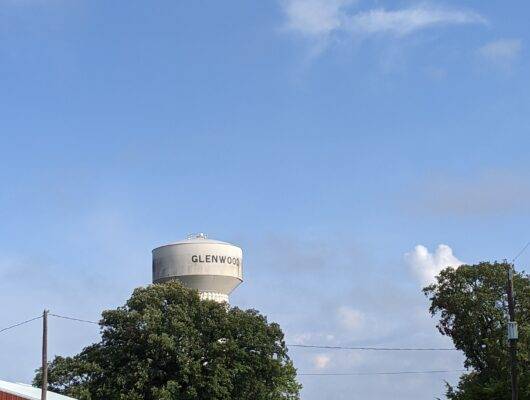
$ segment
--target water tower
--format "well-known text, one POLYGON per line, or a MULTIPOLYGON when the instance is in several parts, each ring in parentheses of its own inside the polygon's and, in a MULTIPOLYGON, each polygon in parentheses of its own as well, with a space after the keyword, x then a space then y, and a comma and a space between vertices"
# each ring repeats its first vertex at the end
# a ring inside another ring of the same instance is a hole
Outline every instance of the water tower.
POLYGON ((158 247, 153 250, 153 283, 159 283, 171 280, 177 280, 187 287, 198 290, 201 298, 221 302, 228 302, 230 293, 242 282, 242 249, 229 243, 210 239, 204 234, 190 235, 186 240, 158 247))

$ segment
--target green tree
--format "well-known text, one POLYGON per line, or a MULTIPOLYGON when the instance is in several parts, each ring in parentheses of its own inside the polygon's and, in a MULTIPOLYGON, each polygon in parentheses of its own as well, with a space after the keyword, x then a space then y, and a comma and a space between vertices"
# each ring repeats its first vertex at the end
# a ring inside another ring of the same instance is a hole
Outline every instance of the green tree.
MULTIPOLYGON (((453 340, 455 347, 465 354, 465 367, 471 371, 463 375, 456 387, 447 386, 447 397, 452 400, 511 400, 509 361, 507 338, 507 263, 482 263, 475 265, 463 265, 457 268, 448 268, 442 271, 437 278, 437 282, 423 289, 424 293, 431 300, 430 313, 440 317, 437 327, 441 334, 449 336, 453 340)), ((530 277, 524 273, 516 273, 514 279, 516 319, 519 325, 518 359, 520 375, 520 400, 530 400, 530 277)))
MULTIPOLYGON (((101 341, 85 348, 81 353, 72 357, 57 357, 49 364, 49 381, 51 390, 83 400, 137 400, 163 400, 167 399, 192 400, 298 400, 301 386, 296 382, 296 370, 288 356, 283 334, 278 324, 268 323, 266 318, 253 309, 246 311, 210 301, 201 301, 196 291, 189 290, 178 283, 172 282, 137 289, 123 307, 103 312, 101 322, 101 341)), ((39 369, 34 381, 37 385, 41 380, 41 373, 39 369)))

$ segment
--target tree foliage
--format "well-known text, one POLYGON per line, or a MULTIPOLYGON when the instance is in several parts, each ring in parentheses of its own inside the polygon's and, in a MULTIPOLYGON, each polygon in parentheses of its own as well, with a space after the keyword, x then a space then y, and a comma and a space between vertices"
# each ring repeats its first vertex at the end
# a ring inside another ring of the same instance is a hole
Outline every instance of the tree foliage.
MULTIPOLYGON (((49 382, 51 390, 83 400, 150 400, 167 400, 171 399, 188 400, 210 399, 215 400, 298 400, 300 387, 296 380, 296 371, 288 356, 283 334, 278 324, 268 323, 266 318, 253 309, 246 311, 210 301, 200 301, 197 292, 185 288, 176 282, 137 288, 123 307, 103 312, 101 322, 101 341, 85 348, 81 353, 72 357, 57 357, 49 364, 49 382)), ((34 383, 40 383, 42 374, 38 370, 34 383)))
MULTIPOLYGON (((430 313, 440 317, 437 327, 441 334, 449 336, 453 340, 455 347, 463 352, 466 358, 465 365, 470 371, 462 376, 456 388, 448 385, 447 398, 454 400, 507 400, 511 399, 509 361, 507 338, 507 263, 482 263, 475 265, 463 265, 457 268, 447 268, 440 273, 435 284, 430 285, 422 290, 431 300, 430 313)), ((530 277, 523 273, 516 273, 514 279, 516 320, 519 326, 518 357, 520 376, 520 400, 530 400, 530 277)))

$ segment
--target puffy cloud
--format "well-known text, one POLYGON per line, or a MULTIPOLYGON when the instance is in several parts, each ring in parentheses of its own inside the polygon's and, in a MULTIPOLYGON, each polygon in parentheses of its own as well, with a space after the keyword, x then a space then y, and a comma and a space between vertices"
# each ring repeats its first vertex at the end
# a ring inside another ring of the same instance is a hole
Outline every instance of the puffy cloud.
POLYGON ((500 39, 488 43, 478 49, 478 53, 481 57, 481 58, 486 60, 498 67, 505 68, 510 68, 520 55, 522 48, 522 41, 519 39, 500 39))
POLYGON ((292 335, 292 343, 297 344, 305 344, 311 340, 313 334, 306 332, 303 333, 295 334, 292 335))
POLYGON ((444 244, 440 244, 432 254, 424 245, 416 245, 412 251, 405 254, 405 259, 412 272, 423 286, 434 282, 436 277, 443 268, 450 267, 456 267, 461 265, 464 263, 454 256, 453 251, 450 247, 444 244))
POLYGON ((315 368, 319 369, 323 369, 327 368, 331 361, 331 357, 329 355, 325 354, 319 354, 313 357, 313 364, 315 368))
MULTIPOLYGON (((353 240, 339 236, 320 239, 278 236, 253 249, 254 267, 246 282, 234 294, 234 304, 242 304, 265 311, 271 320, 280 323, 285 334, 290 354, 300 375, 300 380, 304 387, 302 397, 307 400, 348 398, 352 382, 348 379, 317 379, 301 374, 326 372, 385 371, 411 370, 426 365, 433 369, 461 369, 462 357, 459 352, 437 352, 378 352, 344 351, 329 349, 301 348, 291 345, 418 347, 451 347, 450 339, 439 334, 429 313, 425 298, 417 289, 405 284, 409 277, 395 274, 389 265, 397 265, 403 256, 403 252, 389 255, 390 259, 376 262, 363 246, 353 240), (282 279, 271 279, 273 275, 282 279)), ((442 377, 428 374, 419 378, 414 376, 404 377, 397 390, 395 379, 381 380, 375 386, 373 380, 359 379, 356 383, 357 392, 371 393, 372 398, 410 399, 418 397, 431 398, 444 392, 444 379, 453 384, 457 383, 458 373, 442 377)))
POLYGON ((338 308, 337 314, 339 319, 340 324, 350 330, 358 330, 362 328, 364 324, 365 320, 365 315, 361 311, 351 308, 347 306, 342 306, 338 308))
POLYGON ((296 344, 309 344, 316 343, 329 342, 335 340, 334 335, 330 334, 315 333, 307 332, 295 334, 292 335, 291 343, 296 344))
MULTIPOLYGON (((341 328, 341 336, 349 341, 359 341, 365 343, 372 340, 377 337, 381 338, 389 335, 393 335, 396 331, 400 329, 399 323, 393 318, 389 318, 380 311, 370 310, 374 304, 368 304, 364 301, 360 302, 356 302, 356 307, 361 307, 363 310, 347 305, 342 305, 337 308, 336 317, 337 328, 341 328)), ((387 309, 391 306, 388 304, 385 305, 387 309)), ((388 303, 385 299, 384 303, 388 303)))

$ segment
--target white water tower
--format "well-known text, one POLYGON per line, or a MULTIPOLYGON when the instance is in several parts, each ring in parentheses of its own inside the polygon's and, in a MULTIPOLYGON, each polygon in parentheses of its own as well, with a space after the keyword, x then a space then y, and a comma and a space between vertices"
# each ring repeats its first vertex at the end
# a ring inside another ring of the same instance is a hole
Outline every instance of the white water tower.
POLYGON ((242 249, 234 245, 225 242, 209 239, 205 234, 190 235, 187 240, 166 245, 156 248, 152 251, 153 257, 153 283, 160 283, 172 280, 177 280, 187 287, 198 290, 201 298, 221 302, 228 302, 230 293, 242 282, 242 249))

